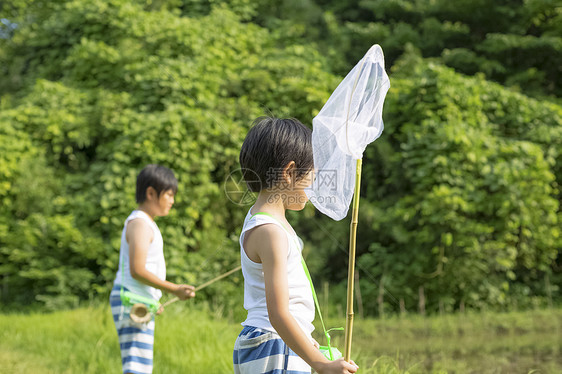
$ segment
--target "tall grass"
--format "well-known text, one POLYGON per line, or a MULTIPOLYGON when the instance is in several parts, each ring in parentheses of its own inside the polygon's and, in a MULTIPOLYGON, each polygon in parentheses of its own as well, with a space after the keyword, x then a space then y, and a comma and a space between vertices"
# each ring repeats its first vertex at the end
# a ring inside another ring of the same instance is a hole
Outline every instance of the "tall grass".
MULTIPOLYGON (((525 312, 469 314, 460 314, 431 317, 427 318, 415 315, 404 318, 397 317, 385 320, 368 319, 356 321, 353 338, 353 351, 357 357, 356 362, 364 369, 363 373, 510 373, 562 373, 562 310, 537 310, 525 312)), ((337 345, 343 346, 343 335, 334 339, 337 345)), ((340 321, 329 321, 331 326, 340 321)))
MULTIPOLYGON (((371 374, 464 373, 562 373, 562 309, 496 314, 471 314, 424 318, 419 316, 398 317, 385 320, 357 319, 354 325, 353 358, 359 364, 361 373, 371 374)), ((117 337, 109 310, 105 305, 47 314, 0 314, 0 372, 8 374, 21 373, 120 373, 120 358, 117 337)), ((154 366, 154 374, 195 373, 232 373, 232 348, 237 335, 241 329, 239 322, 222 316, 226 311, 187 303, 173 306, 157 319, 154 366)), ((343 334, 333 333, 333 342, 343 351, 343 334)), ((344 326, 344 319, 328 320, 329 326, 344 326)), ((322 343, 321 334, 317 333, 315 337, 322 343)))
MULTIPOLYGON (((10 363, 6 372, 3 364, 0 373, 119 373, 121 368, 119 347, 116 333, 112 318, 108 308, 94 307, 48 314, 10 315, 0 316, 0 361, 10 363)), ((232 348, 237 335, 241 329, 241 325, 214 318, 212 314, 200 309, 186 308, 171 308, 158 318, 155 333, 155 354, 154 361, 155 373, 232 373, 232 348)))

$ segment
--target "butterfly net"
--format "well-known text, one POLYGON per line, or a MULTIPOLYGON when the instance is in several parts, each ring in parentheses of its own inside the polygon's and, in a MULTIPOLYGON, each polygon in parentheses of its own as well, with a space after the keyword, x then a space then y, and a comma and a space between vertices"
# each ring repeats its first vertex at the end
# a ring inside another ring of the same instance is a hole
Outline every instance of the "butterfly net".
POLYGON ((335 220, 341 220, 346 216, 353 196, 355 184, 356 160, 361 158, 367 145, 377 139, 383 131, 382 111, 385 96, 390 86, 389 79, 384 69, 384 56, 380 45, 374 45, 344 79, 335 90, 319 113, 313 120, 313 129, 312 140, 315 170, 315 178, 311 187, 306 190, 307 196, 317 209, 335 220))

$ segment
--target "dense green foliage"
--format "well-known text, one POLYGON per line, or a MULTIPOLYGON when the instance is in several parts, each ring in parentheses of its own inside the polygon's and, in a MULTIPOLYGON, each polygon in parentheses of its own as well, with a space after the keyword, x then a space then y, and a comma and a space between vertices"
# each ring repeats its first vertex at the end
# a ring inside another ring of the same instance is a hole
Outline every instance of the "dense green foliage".
POLYGON ((377 263, 380 274, 389 273, 384 282, 394 295, 408 290, 413 293, 423 285, 435 309, 440 298, 448 309, 453 309, 461 300, 480 307, 507 303, 507 291, 524 295, 536 294, 542 287, 532 291, 533 281, 540 283, 558 254, 560 230, 558 193, 553 166, 562 164, 562 111, 560 107, 535 101, 478 78, 465 78, 442 66, 411 59, 399 62, 395 67, 393 95, 388 104, 387 122, 393 123, 382 142, 369 149, 367 160, 372 162, 371 174, 365 183, 367 196, 373 216, 372 231, 364 235, 376 239, 364 245, 368 252, 360 259, 372 269, 377 263), (409 276, 395 276, 405 273, 409 276))
POLYGON ((201 18, 179 17, 168 11, 148 11, 128 1, 67 2, 38 24, 22 24, 12 39, 3 43, 2 65, 10 70, 2 77, 3 109, 0 115, 2 141, 3 204, 0 260, 2 265, 4 299, 28 301, 36 297, 56 303, 68 303, 62 296, 82 298, 93 292, 103 292, 115 274, 122 221, 134 206, 135 175, 146 163, 162 163, 176 171, 180 186, 176 205, 169 218, 162 220, 170 279, 192 282, 211 277, 236 262, 235 240, 230 237, 237 229, 245 212, 228 201, 221 187, 229 172, 237 168, 238 149, 252 119, 270 108, 281 115, 292 114, 310 121, 314 110, 323 104, 337 80, 322 69, 323 60, 304 46, 291 45, 280 50, 267 30, 243 22, 232 12, 221 7, 201 18))
MULTIPOLYGON (((2 302, 20 305, 38 301, 50 308, 62 308, 108 292, 116 270, 122 221, 133 208, 135 175, 146 163, 160 163, 174 169, 181 185, 171 215, 158 221, 164 236, 169 280, 200 283, 233 266, 238 260, 238 233, 248 206, 235 205, 225 193, 225 182, 238 167, 239 147, 253 119, 260 115, 295 116, 308 125, 346 72, 372 43, 383 45, 392 81, 384 112, 386 130, 365 153, 358 249, 360 283, 366 313, 398 309, 401 298, 407 310, 416 310, 422 286, 429 310, 521 306, 559 302, 562 282, 561 255, 562 109, 560 103, 560 7, 548 0, 514 2, 464 1, 456 8, 446 1, 283 2, 232 0, 228 1, 20 0, 1 5, 0 14, 18 25, 0 40, 0 284, 2 302)), ((332 303, 344 303, 348 223, 330 221, 310 208, 289 216, 304 240, 314 279, 332 282, 332 303)), ((240 308, 241 276, 205 291, 204 296, 240 308)))
POLYGON ((292 32, 293 37, 302 37, 317 43, 322 51, 328 55, 340 74, 344 74, 375 41, 383 47, 387 61, 393 63, 405 50, 409 44, 419 49, 425 57, 437 57, 444 63, 465 74, 483 73, 488 78, 538 96, 551 95, 559 98, 562 93, 560 62, 562 58, 562 6, 555 0, 399 0, 312 0, 283 2, 271 1, 260 1, 258 22, 292 32))

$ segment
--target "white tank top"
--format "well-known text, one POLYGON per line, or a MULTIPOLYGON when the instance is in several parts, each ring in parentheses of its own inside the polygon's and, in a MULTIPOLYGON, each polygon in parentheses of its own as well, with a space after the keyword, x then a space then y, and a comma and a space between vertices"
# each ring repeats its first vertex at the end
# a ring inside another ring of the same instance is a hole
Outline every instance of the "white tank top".
POLYGON ((244 233, 262 224, 274 224, 282 228, 287 235, 288 245, 287 263, 289 300, 289 311, 306 334, 310 337, 314 327, 312 323, 315 315, 315 310, 310 283, 306 275, 301 261, 303 244, 301 239, 295 234, 290 233, 281 223, 271 216, 260 214, 252 216, 249 210, 245 219, 243 228, 240 236, 241 258, 241 263, 244 280, 244 307, 248 313, 247 318, 241 325, 246 326, 252 326, 275 332, 270 322, 267 309, 263 268, 261 263, 256 263, 249 259, 243 247, 244 233))
POLYGON ((163 241, 162 236, 158 227, 148 214, 140 210, 134 210, 125 221, 121 239, 119 268, 114 282, 114 286, 122 286, 139 295, 159 300, 162 295, 161 290, 146 285, 132 278, 130 270, 129 247, 126 237, 126 233, 128 222, 134 219, 142 219, 149 224, 153 231, 153 239, 148 249, 145 268, 163 281, 166 277, 166 268, 163 250, 163 241))

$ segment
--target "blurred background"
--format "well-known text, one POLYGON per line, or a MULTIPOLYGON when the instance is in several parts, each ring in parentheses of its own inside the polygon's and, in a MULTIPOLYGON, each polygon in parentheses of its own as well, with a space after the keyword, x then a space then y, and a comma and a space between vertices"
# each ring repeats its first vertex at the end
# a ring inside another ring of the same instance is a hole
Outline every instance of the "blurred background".
MULTIPOLYGON (((562 236, 562 98, 562 4, 555 0, 310 0, 295 1, 243 0, 6 0, 0 3, 0 345, 8 373, 119 372, 119 349, 107 302, 118 264, 121 232, 125 218, 134 207, 135 176, 148 162, 169 166, 180 180, 172 214, 157 220, 163 236, 169 280, 197 285, 239 264, 238 234, 252 199, 240 181, 238 153, 251 122, 260 115, 296 117, 308 126, 340 81, 374 43, 382 45, 391 82, 383 113, 385 131, 364 153, 358 233, 355 359, 366 373, 562 373, 562 236)), ((163 326, 156 336, 155 373, 200 373, 199 360, 208 373, 231 373, 231 349, 244 316, 241 273, 201 291, 196 300, 174 306, 161 317, 163 326), (206 343, 196 343, 204 320, 206 343)), ((305 243, 305 253, 324 312, 333 326, 344 326, 349 220, 334 222, 309 206, 302 212, 289 212, 288 218, 305 243)))

